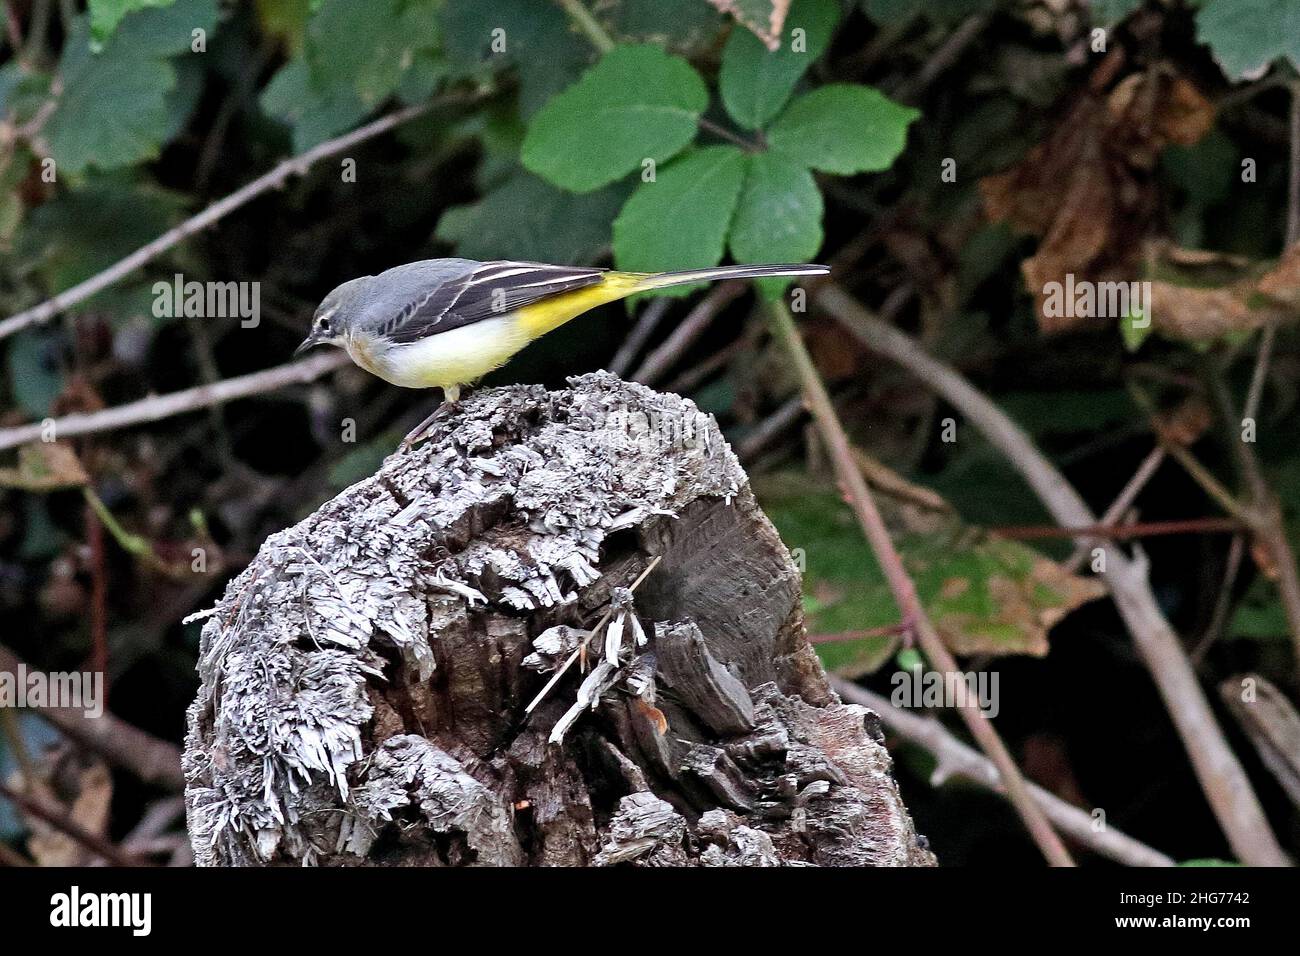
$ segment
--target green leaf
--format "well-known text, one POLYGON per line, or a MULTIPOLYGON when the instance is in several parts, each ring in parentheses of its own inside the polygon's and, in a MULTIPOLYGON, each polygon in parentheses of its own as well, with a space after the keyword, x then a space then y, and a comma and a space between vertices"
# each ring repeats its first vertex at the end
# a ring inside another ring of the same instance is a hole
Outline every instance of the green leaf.
POLYGON ((722 22, 720 12, 699 0, 620 0, 615 4, 593 4, 592 12, 615 37, 626 42, 653 43, 676 52, 696 52, 712 45, 718 35, 722 22))
MULTIPOLYGON (((93 275, 167 230, 181 209, 180 197, 149 185, 136 183, 130 174, 91 175, 82 187, 63 193, 34 209, 18 239, 18 252, 21 258, 39 261, 38 271, 53 292, 60 292, 93 275)), ((112 288, 89 300, 92 308, 103 303, 101 297, 113 294, 112 288)))
POLYGON ((375 107, 393 93, 418 52, 438 47, 440 40, 438 5, 434 0, 369 0, 363 5, 351 0, 325 0, 307 25, 306 55, 315 89, 332 90, 343 83, 349 85, 369 109, 375 107))
POLYGON ((842 175, 883 170, 889 167, 905 146, 908 125, 921 114, 913 109, 893 102, 874 89, 857 85, 835 84, 821 87, 794 101, 768 131, 767 140, 771 149, 795 161, 819 170, 842 175))
POLYGON ((1136 352, 1153 332, 1153 326, 1148 317, 1131 313, 1122 317, 1119 324, 1122 340, 1127 351, 1131 353, 1136 352))
POLYGON ((1284 608, 1273 585, 1264 579, 1257 579, 1249 587, 1234 611, 1227 631, 1232 638, 1259 641, 1285 641, 1290 631, 1284 608))
MULTIPOLYGON (((734 146, 718 146, 697 150, 658 170, 657 181, 640 183, 614 222, 614 257, 620 268, 636 271, 653 271, 713 266, 721 260, 728 231, 745 176, 746 155, 734 146)), ((680 287, 661 294, 685 294, 689 289, 680 287)))
POLYGON ((1002 394, 996 401, 1003 411, 1021 427, 1045 445, 1050 437, 1117 430, 1141 414, 1125 387, 1105 387, 1093 389, 1064 389, 1009 391, 1002 394))
MULTIPOLYGON (((165 6, 142 9, 127 16, 104 48, 105 53, 116 48, 119 53, 129 52, 138 57, 164 58, 191 51, 194 30, 202 30, 209 34, 215 27, 218 19, 217 0, 173 0, 165 6)), ((90 54, 90 46, 86 43, 84 50, 90 54)))
POLYGON ((149 7, 162 7, 170 5, 175 0, 89 0, 88 7, 90 16, 91 34, 94 41, 102 43, 114 32, 125 15, 149 7))
POLYGON ((50 97, 51 77, 45 73, 31 72, 19 61, 11 61, 0 68, 0 115, 16 125, 24 124, 34 118, 44 106, 50 97))
MULTIPOLYGON (((922 602, 949 647, 957 654, 1046 654, 1049 628, 1072 610, 1104 593, 1097 581, 1073 575, 1022 543, 992 537, 952 514, 919 507, 882 494, 879 503, 922 602)), ((803 579, 810 632, 842 635, 881 629, 898 623, 898 612, 886 580, 850 509, 837 492, 810 483, 806 475, 785 473, 756 482, 755 491, 786 545, 800 553, 806 568, 803 579)), ((897 642, 897 636, 870 636, 816 645, 825 665, 853 678, 885 663, 897 642)))
MULTIPOLYGON (((76 176, 92 165, 106 170, 125 166, 156 156, 167 128, 166 98, 176 79, 172 67, 162 60, 135 60, 132 56, 120 54, 111 47, 96 55, 80 57, 63 69, 65 89, 44 131, 59 171, 76 176)), ((88 26, 84 20, 79 20, 68 43, 88 43, 88 26)))
POLYGON ((340 490, 365 479, 376 473, 385 459, 390 454, 394 443, 400 440, 400 431, 385 431, 367 442, 360 444, 332 464, 327 477, 330 486, 336 490, 340 490))
POLYGON ((821 221, 823 210, 822 197, 809 170, 774 154, 755 154, 748 157, 744 184, 733 220, 729 242, 731 253, 737 262, 748 263, 809 261, 819 249, 822 241, 821 221))
POLYGON ((349 0, 325 0, 306 25, 303 53, 283 66, 261 94, 262 109, 291 127, 294 152, 302 152, 351 128, 395 93, 407 104, 428 98, 447 73, 446 63, 438 51, 441 34, 436 0, 372 0, 362 7, 349 0))
POLYGON ((771 51, 751 32, 734 29, 724 49, 719 77, 719 93, 728 112, 737 123, 749 129, 759 128, 772 119, 786 103, 802 75, 823 53, 840 16, 839 4, 834 0, 799 0, 792 7, 787 20, 788 31, 777 50, 771 51))
POLYGON ((309 0, 256 0, 256 11, 259 30, 264 37, 279 44, 294 58, 301 53, 305 39, 307 26, 314 4, 309 0))
POLYGON ((573 29, 567 17, 557 3, 534 0, 447 0, 440 15, 447 55, 461 73, 486 66, 495 71, 513 68, 518 72, 520 112, 526 117, 532 116, 555 95, 577 80, 595 56, 591 45, 573 29))
POLYGON ((313 86, 309 66, 304 58, 286 63, 276 74, 261 95, 260 103, 265 112, 290 126, 292 130, 292 144, 295 153, 300 153, 356 125, 370 111, 355 91, 349 84, 334 84, 323 90, 313 86))
POLYGON ((672 157, 694 139, 699 116, 708 105, 708 93, 703 81, 689 64, 652 46, 620 46, 608 53, 575 84, 554 98, 535 116, 524 142, 521 158, 525 167, 564 188, 577 192, 589 191, 611 183, 651 159, 658 164, 672 157))
POLYGON ((1295 0, 1206 0, 1197 14, 1197 32, 1200 42, 1207 44, 1226 75, 1231 79, 1253 79, 1263 74, 1274 60, 1287 57, 1293 66, 1300 68, 1300 3, 1295 0))
POLYGON ((403 74, 396 88, 396 94, 404 105, 413 105, 429 99, 435 92, 449 72, 449 67, 445 57, 433 49, 415 52, 410 66, 403 74))
POLYGON ((621 184, 581 195, 566 192, 533 175, 520 171, 497 188, 487 193, 479 203, 451 208, 443 214, 437 228, 437 238, 454 243, 460 256, 483 260, 510 258, 566 264, 588 263, 610 244, 612 221, 628 192, 621 184))
POLYGON ((60 66, 63 91, 44 131, 59 172, 78 175, 93 166, 106 171, 155 157, 170 130, 167 96, 176 84, 176 72, 167 58, 189 48, 192 29, 210 29, 216 22, 215 0, 177 0, 169 7, 129 13, 100 52, 91 53, 89 20, 82 16, 75 21, 60 66))
POLYGON ((33 419, 40 419, 48 415, 51 405, 62 391, 63 383, 58 360, 59 338, 46 330, 28 329, 15 335, 6 355, 10 383, 11 397, 15 405, 33 419))

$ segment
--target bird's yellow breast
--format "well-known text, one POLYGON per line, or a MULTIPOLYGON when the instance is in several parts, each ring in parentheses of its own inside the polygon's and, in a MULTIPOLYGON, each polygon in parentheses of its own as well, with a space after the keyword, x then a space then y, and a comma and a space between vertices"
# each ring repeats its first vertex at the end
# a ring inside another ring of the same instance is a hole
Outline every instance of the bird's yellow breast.
POLYGON ((447 387, 468 384, 499 367, 532 339, 514 315, 505 315, 447 331, 433 334, 410 344, 390 344, 365 333, 349 336, 344 343, 349 355, 357 365, 395 385, 411 388, 447 387))

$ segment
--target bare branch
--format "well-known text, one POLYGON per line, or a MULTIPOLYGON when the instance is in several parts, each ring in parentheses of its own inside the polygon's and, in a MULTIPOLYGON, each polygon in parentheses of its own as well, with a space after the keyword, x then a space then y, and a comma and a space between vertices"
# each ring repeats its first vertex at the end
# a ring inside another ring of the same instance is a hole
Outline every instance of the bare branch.
POLYGON ((636 357, 657 328, 672 301, 669 297, 657 297, 642 312, 637 322, 609 364, 608 370, 622 378, 626 375, 636 357))
POLYGON ((0 781, 0 796, 10 801, 25 812, 65 834, 75 842, 114 866, 125 867, 140 865, 144 862, 128 854, 107 839, 87 829, 71 817, 65 808, 51 806, 48 801, 38 797, 33 793, 21 793, 0 781))
POLYGON ((30 325, 46 322, 55 315, 86 300, 267 191, 280 187, 293 175, 302 175, 315 163, 343 152, 357 144, 373 138, 426 113, 448 100, 437 100, 399 110, 353 131, 320 144, 300 155, 285 160, 269 171, 126 256, 108 268, 38 305, 0 321, 0 340, 30 325))
MULTIPOLYGON (((1144 562, 1128 558, 1117 546, 1107 550, 1107 582, 1118 609, 1150 673, 1188 753, 1203 790, 1233 850, 1242 861, 1254 865, 1289 865, 1289 860, 1278 845, 1249 780, 1222 733, 1177 636, 1163 614, 1148 581, 1144 562)), ((832 283, 823 283, 816 296, 818 303, 869 349, 897 361, 962 413, 1017 469, 1060 525, 1092 526, 1097 519, 1075 489, 1005 413, 952 368, 928 355, 912 338, 875 318, 853 298, 832 283)))
POLYGON ((718 313, 729 303, 740 296, 747 286, 744 282, 732 280, 715 286, 691 311, 677 326, 667 340, 651 353, 630 377, 634 380, 652 386, 703 333, 718 313))
MULTIPOLYGON (((305 384, 349 363, 348 355, 336 349, 306 359, 246 375, 159 396, 152 396, 138 401, 88 414, 73 414, 53 420, 54 434, 59 438, 112 430, 154 421, 296 384, 305 384)), ((0 451, 41 439, 45 426, 39 423, 0 429, 0 451)))
MULTIPOLYGON (((920 601, 866 483, 824 385, 784 303, 776 302, 771 305, 774 332, 786 347, 800 379, 813 419, 827 446, 841 484, 886 578, 905 623, 913 629, 922 650, 936 669, 952 674, 959 668, 920 601)), ((1025 780, 990 721, 970 705, 957 708, 972 735, 997 766, 1006 786, 1007 794, 1045 858, 1054 866, 1073 866, 1072 859, 1041 810, 1030 798, 1025 780)))
MULTIPOLYGON (((936 759, 936 774, 947 778, 956 777, 1003 794, 1000 776, 994 764, 951 734, 937 719, 921 716, 893 706, 886 698, 841 678, 831 677, 832 686, 843 699, 871 708, 900 737, 929 751, 936 759)), ((1164 867, 1176 865, 1173 859, 1108 825, 1104 830, 1096 831, 1090 814, 1030 782, 1029 790, 1032 797, 1060 833, 1115 861, 1129 866, 1164 867)))
MULTIPOLYGON (((1117 525, 1167 457, 1163 446, 1157 444, 1147 456, 1122 490, 1103 515, 1099 523, 1110 526, 1117 525)), ((1086 559, 1090 549, 1100 542, 1096 539, 1088 539, 1078 543, 1075 550, 1062 565, 1070 574, 1076 573, 1086 559)))

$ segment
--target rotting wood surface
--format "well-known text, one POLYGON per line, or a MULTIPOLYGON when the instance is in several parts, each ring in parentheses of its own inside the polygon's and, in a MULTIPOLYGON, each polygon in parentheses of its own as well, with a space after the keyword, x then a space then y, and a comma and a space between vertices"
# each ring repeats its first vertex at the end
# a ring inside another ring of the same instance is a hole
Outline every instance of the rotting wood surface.
POLYGON ((185 765, 190 836, 199 865, 932 865, 896 787, 874 713, 836 698, 804 634, 798 569, 750 492, 746 477, 713 422, 689 401, 598 373, 572 379, 568 390, 523 386, 478 391, 436 425, 429 440, 266 541, 249 568, 232 582, 202 628, 199 695, 190 710, 185 765), (524 711, 555 671, 584 640, 590 646, 529 715, 524 711), (633 594, 627 589, 657 558, 658 563, 633 594))

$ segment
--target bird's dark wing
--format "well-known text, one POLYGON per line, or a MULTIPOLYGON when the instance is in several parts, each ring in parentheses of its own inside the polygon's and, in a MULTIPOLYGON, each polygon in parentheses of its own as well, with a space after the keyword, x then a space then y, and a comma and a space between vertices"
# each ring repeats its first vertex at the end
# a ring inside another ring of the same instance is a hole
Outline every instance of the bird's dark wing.
POLYGON ((592 285, 601 280, 604 270, 509 261, 483 262, 461 275, 444 280, 417 296, 383 326, 382 333, 394 343, 410 343, 430 335, 452 330, 512 311, 551 296, 592 285))

